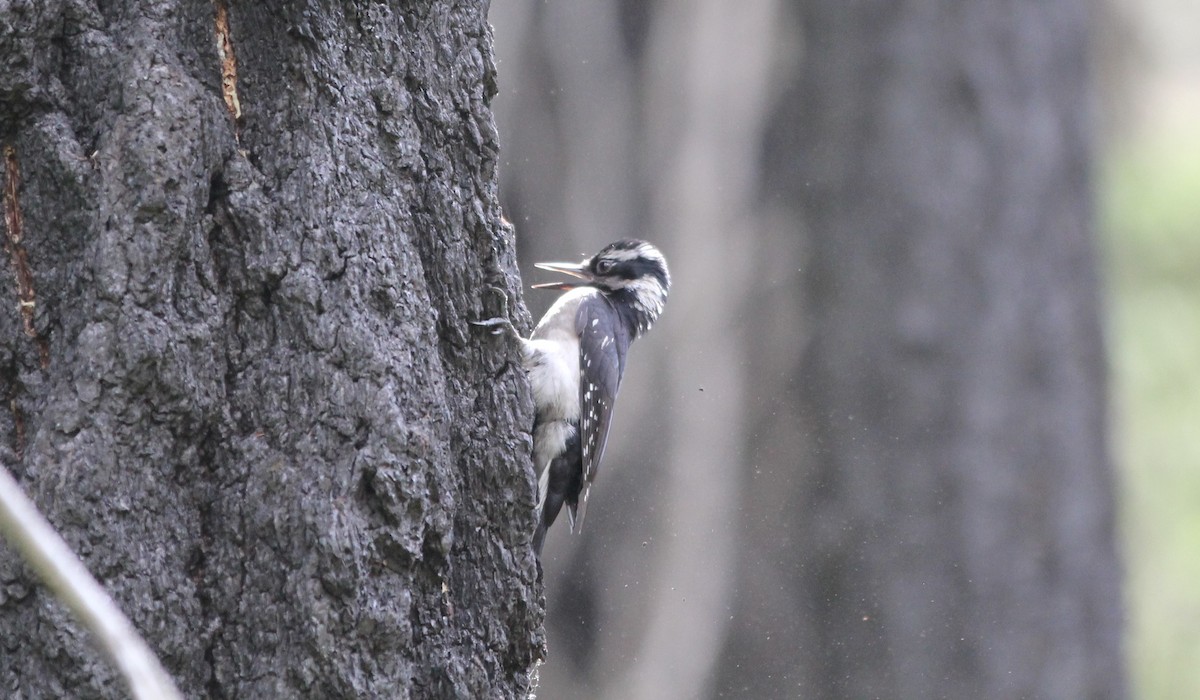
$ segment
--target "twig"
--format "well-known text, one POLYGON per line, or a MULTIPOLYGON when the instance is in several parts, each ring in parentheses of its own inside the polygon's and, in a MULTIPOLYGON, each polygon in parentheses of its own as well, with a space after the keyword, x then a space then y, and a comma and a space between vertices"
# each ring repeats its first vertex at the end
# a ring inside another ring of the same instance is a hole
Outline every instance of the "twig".
POLYGON ((114 601, 25 494, 6 468, 0 465, 0 533, 19 550, 45 583, 94 636, 101 650, 125 677, 135 700, 182 700, 181 694, 156 657, 114 601))

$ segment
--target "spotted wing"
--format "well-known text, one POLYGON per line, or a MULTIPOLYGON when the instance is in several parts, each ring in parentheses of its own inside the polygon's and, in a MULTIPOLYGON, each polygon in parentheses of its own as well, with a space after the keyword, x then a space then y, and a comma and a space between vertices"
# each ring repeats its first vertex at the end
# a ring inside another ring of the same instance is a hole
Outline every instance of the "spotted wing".
POLYGON ((596 295, 581 302, 576 318, 576 327, 580 340, 580 442, 582 454, 582 490, 577 505, 571 511, 572 530, 581 527, 590 486, 596 476, 605 448, 616 398, 624 368, 629 339, 625 326, 609 301, 601 295, 596 295))

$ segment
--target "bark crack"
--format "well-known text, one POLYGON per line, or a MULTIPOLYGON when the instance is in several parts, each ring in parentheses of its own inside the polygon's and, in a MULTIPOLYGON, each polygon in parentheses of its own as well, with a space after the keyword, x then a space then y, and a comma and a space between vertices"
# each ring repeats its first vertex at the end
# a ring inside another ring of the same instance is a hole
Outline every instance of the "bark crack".
POLYGON ((18 307, 21 314, 25 335, 35 341, 42 369, 49 368, 49 345, 47 339, 37 332, 34 323, 36 300, 32 273, 29 266, 27 252, 22 242, 23 232, 23 220, 18 195, 20 181, 18 160, 16 150, 12 145, 6 144, 3 148, 5 179, 3 202, 6 236, 5 247, 11 259, 17 284, 18 307))
MULTIPOLYGON (((14 452, 17 463, 24 461, 24 453, 26 446, 26 427, 24 417, 15 397, 10 400, 10 409, 12 414, 14 429, 14 452)), ((13 394, 17 393, 14 388, 13 394)))
POLYGON ((228 110, 236 122, 242 115, 237 88, 237 64, 233 46, 226 3, 222 0, 215 0, 215 23, 218 51, 221 61, 222 90, 224 100, 228 110))

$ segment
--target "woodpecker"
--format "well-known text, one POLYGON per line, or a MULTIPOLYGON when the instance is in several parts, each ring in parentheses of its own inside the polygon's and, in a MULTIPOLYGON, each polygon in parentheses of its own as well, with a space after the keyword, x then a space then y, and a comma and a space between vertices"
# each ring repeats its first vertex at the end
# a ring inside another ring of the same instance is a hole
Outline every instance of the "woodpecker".
POLYGON ((477 321, 476 325, 496 327, 495 333, 507 332, 521 341, 524 366, 532 388, 536 409, 533 433, 533 457, 539 477, 538 523, 532 544, 539 560, 547 531, 566 504, 573 533, 581 528, 589 492, 602 459, 630 344, 649 330, 661 314, 671 284, 666 260, 656 247, 644 241, 627 239, 614 242, 581 263, 536 263, 536 268, 568 274, 580 280, 537 284, 533 288, 565 291, 544 315, 528 339, 520 338, 507 317, 477 321))

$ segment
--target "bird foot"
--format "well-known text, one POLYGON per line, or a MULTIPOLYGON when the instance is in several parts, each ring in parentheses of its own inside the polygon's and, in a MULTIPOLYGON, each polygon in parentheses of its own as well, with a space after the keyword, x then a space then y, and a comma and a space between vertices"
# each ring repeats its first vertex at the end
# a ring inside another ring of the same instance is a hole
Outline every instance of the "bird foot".
POLYGON ((504 290, 493 286, 487 289, 497 294, 500 298, 500 310, 498 315, 494 317, 486 319, 470 321, 472 325, 493 329, 489 332, 493 335, 509 334, 513 337, 519 337, 519 334, 508 317, 508 297, 504 290))
POLYGON ((493 335, 499 335, 507 333, 515 336, 517 333, 515 328, 508 318, 494 317, 493 318, 478 320, 469 322, 473 325, 481 327, 489 327, 493 329, 489 332, 493 335))

